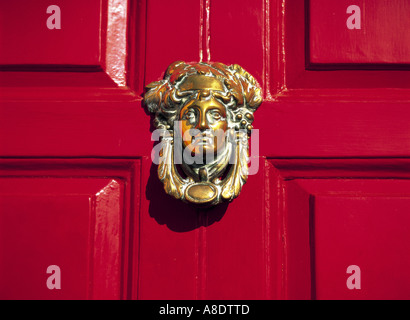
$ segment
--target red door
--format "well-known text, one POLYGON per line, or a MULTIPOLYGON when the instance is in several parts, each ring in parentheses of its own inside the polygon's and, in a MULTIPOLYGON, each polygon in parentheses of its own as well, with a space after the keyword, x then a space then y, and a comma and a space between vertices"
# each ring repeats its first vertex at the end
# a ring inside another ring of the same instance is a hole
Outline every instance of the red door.
POLYGON ((31 1, 0 2, 0 251, 0 299, 410 299, 409 252, 410 166, 410 82, 409 3, 405 0, 383 1, 267 0, 247 1, 185 0, 171 1, 159 0, 31 1), (142 102, 145 84, 161 79, 168 65, 177 60, 192 61, 214 61, 241 65, 259 81, 265 100, 255 114, 254 126, 259 132, 258 172, 249 178, 237 200, 208 209, 200 209, 167 196, 152 164, 151 118, 142 102))

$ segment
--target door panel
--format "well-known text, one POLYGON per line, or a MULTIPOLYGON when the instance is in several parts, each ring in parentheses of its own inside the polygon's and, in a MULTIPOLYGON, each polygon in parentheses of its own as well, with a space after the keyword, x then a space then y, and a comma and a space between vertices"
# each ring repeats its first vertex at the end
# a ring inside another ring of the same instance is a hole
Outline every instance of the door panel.
MULTIPOLYGON (((315 269, 314 273, 315 293, 315 298, 320 299, 409 299, 409 292, 410 278, 407 271, 410 263, 407 255, 403 253, 408 251, 409 235, 409 207, 410 203, 408 195, 395 195, 392 191, 402 186, 396 183, 384 183, 384 181, 372 181, 372 185, 385 184, 383 192, 379 194, 365 194, 361 187, 356 195, 314 196, 314 244, 315 269), (346 269, 351 265, 360 267, 361 279, 361 290, 348 290, 346 283, 350 276, 346 269)), ((400 189, 401 194, 404 190, 410 190, 407 181, 406 185, 400 189)), ((352 193, 355 191, 353 186, 352 193)))
POLYGON ((410 7, 408 1, 391 1, 387 2, 380 0, 367 1, 363 0, 353 2, 349 1, 339 1, 311 0, 309 8, 309 51, 310 63, 331 64, 410 64, 410 37, 406 31, 410 26, 407 17, 410 7))
MULTIPOLYGON (((391 35, 383 32, 376 40, 360 34, 360 46, 352 35, 332 46, 338 28, 346 28, 346 10, 335 20, 327 2, 312 0, 215 1, 211 0, 107 0, 83 4, 80 11, 72 0, 56 2, 62 9, 62 30, 47 30, 45 1, 29 4, 33 15, 25 17, 28 23, 41 25, 26 33, 26 27, 10 17, 3 19, 0 41, 11 44, 0 59, 0 209, 1 235, 0 294, 2 298, 217 299, 247 299, 406 298, 409 291, 407 245, 410 140, 408 104, 410 100, 410 78, 407 55, 408 42, 404 35, 395 50, 376 51, 391 35), (152 120, 142 102, 145 84, 161 79, 168 65, 176 60, 197 61, 201 59, 241 65, 256 78, 263 90, 264 102, 255 114, 254 128, 259 129, 259 154, 251 157, 260 164, 257 174, 250 176, 239 197, 231 203, 204 210, 187 205, 165 194, 151 159, 152 148, 157 142, 151 140, 152 120), (62 290, 48 290, 46 267, 53 264, 60 265, 62 274, 62 290), (361 290, 349 290, 346 285, 348 264, 361 266, 362 276, 361 290), (384 271, 392 267, 395 273, 389 282, 378 281, 384 271), (362 53, 349 55, 337 45, 357 49, 362 53), (15 33, 5 30, 4 23, 16 26, 15 33), (55 39, 58 32, 64 37, 55 39)), ((403 0, 389 1, 388 5, 362 0, 365 27, 369 16, 387 8, 401 17, 403 0)), ((396 19, 390 15, 384 22, 387 30, 394 30, 396 19)), ((14 3, 2 4, 4 13, 17 8, 14 3)))
POLYGON ((137 199, 131 194, 139 189, 133 185, 138 179, 139 163, 112 161, 104 162, 65 160, 2 160, 0 164, 0 202, 1 250, 0 294, 2 299, 117 299, 126 297, 131 290, 124 281, 133 276, 124 265, 128 261, 132 265, 128 250, 135 245, 130 226, 135 221, 134 203, 137 199), (61 270, 61 289, 50 289, 47 284, 48 278, 53 275, 47 273, 47 267, 57 265, 61 270))
MULTIPOLYGON (((281 80, 281 87, 289 90, 294 89, 320 89, 320 93, 316 97, 317 99, 329 92, 327 89, 344 89, 345 94, 351 94, 355 97, 355 89, 394 88, 409 88, 410 80, 409 82, 408 65, 400 64, 396 67, 383 65, 379 66, 372 65, 368 66, 362 64, 358 65, 352 64, 313 64, 310 62, 309 51, 310 36, 308 15, 309 1, 299 0, 287 1, 282 12, 280 23, 283 29, 275 29, 275 23, 271 28, 270 43, 274 43, 279 39, 285 39, 279 46, 279 50, 280 54, 279 59, 271 60, 272 70, 284 70, 279 77, 281 80), (286 38, 284 34, 288 35, 286 38)), ((330 32, 326 37, 333 38, 334 33, 330 32)), ((403 2, 398 1, 394 3, 394 7, 403 2)), ((276 12, 274 9, 270 15, 275 16, 276 12)), ((336 99, 341 92, 338 92, 334 97, 336 99)), ((346 26, 346 22, 343 22, 343 26, 346 26)), ((377 94, 379 91, 373 90, 377 94)), ((372 95, 368 96, 371 100, 372 95)), ((348 16, 345 12, 343 15, 348 16)))
POLYGON ((128 22, 128 0, 94 0, 86 2, 61 0, 51 5, 45 0, 35 2, 17 1, 1 3, 0 12, 1 17, 0 34, 0 45, 2 49, 0 56, 0 71, 20 71, 16 73, 2 73, 2 86, 69 86, 98 86, 107 87, 126 86, 126 80, 126 71, 127 47, 133 47, 134 40, 127 41, 127 30, 136 25, 128 22), (59 72, 66 72, 65 76, 59 72))
POLYGON ((375 159, 359 160, 271 160, 270 164, 274 166, 272 178, 273 192, 277 194, 278 212, 283 218, 283 226, 276 226, 275 232, 285 235, 285 246, 278 245, 277 251, 282 251, 285 274, 283 296, 292 299, 407 299, 409 282, 407 275, 408 259, 402 254, 408 250, 409 239, 408 194, 410 190, 407 170, 409 163, 408 159, 392 160, 375 159), (360 267, 361 289, 351 289, 346 285, 351 274, 347 272, 349 266, 360 267))
POLYGON ((120 294, 120 266, 119 262, 121 205, 123 196, 121 190, 124 187, 122 181, 99 179, 33 178, 2 178, 1 185, 2 264, 2 285, 0 290, 3 299, 37 299, 58 298, 65 299, 104 298, 118 298, 120 294), (48 265, 56 265, 61 269, 63 290, 49 290, 46 284, 48 265), (110 234, 110 239, 106 238, 101 234, 110 234), (110 267, 101 268, 105 265, 110 267))
POLYGON ((18 0, 10 2, 1 2, 0 7, 0 45, 2 49, 0 55, 0 65, 18 65, 31 64, 48 65, 52 64, 85 65, 99 65, 101 52, 100 43, 100 32, 101 0, 94 0, 85 2, 79 1, 59 1, 51 3, 45 0, 35 1, 18 0), (49 19, 50 28, 60 21, 59 29, 50 29, 47 24, 49 19), (56 11, 54 5, 58 7, 60 11, 56 11))

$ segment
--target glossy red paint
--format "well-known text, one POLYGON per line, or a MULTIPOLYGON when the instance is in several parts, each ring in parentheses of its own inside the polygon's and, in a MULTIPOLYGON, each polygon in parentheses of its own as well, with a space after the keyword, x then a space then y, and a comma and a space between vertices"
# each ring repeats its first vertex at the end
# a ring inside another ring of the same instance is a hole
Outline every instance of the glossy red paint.
POLYGON ((280 294, 283 298, 294 299, 407 299, 409 281, 406 270, 409 260, 400 253, 406 251, 409 242, 407 217, 404 217, 408 210, 408 170, 410 163, 408 158, 394 159, 370 158, 366 159, 270 159, 271 187, 274 195, 273 202, 278 219, 272 234, 282 234, 284 238, 276 240, 284 245, 276 247, 276 256, 283 269, 279 274, 283 280, 280 294), (360 290, 351 290, 347 288, 346 283, 350 275, 346 269, 351 265, 357 265, 361 268, 362 281, 360 290), (385 276, 386 270, 395 270, 388 280, 385 276))
MULTIPOLYGON (((353 1, 345 0, 333 2, 324 0, 311 0, 309 8, 309 63, 312 64, 410 64, 410 35, 404 31, 410 29, 410 23, 407 17, 410 7, 409 2, 405 0, 388 2, 380 0, 365 1, 367 0, 353 1)), ((351 65, 351 69, 356 67, 351 65)))
MULTIPOLYGON (((0 298, 83 299, 346 299, 408 298, 410 286, 408 275, 408 211, 410 140, 409 122, 410 78, 407 65, 400 64, 397 70, 364 70, 354 55, 347 70, 329 65, 314 67, 304 50, 308 43, 308 26, 319 22, 308 19, 308 7, 316 9, 315 1, 293 0, 227 1, 199 0, 193 1, 129 0, 126 19, 120 14, 114 16, 117 32, 107 32, 109 5, 117 1, 103 1, 101 10, 85 3, 93 18, 86 20, 88 32, 101 31, 101 57, 89 59, 95 53, 92 42, 82 47, 78 42, 61 55, 47 55, 54 46, 61 48, 58 42, 39 41, 45 54, 41 63, 21 49, 14 66, 2 61, 0 75, 0 215, 1 241, 0 298), (161 78, 168 65, 176 60, 197 61, 201 59, 239 64, 256 77, 263 89, 265 101, 255 114, 255 128, 260 129, 259 171, 249 178, 239 197, 231 203, 208 209, 195 208, 166 195, 151 160, 151 120, 142 103, 143 85, 161 78), (115 39, 120 39, 125 25, 127 32, 125 69, 119 76, 128 84, 124 87, 115 77, 115 39), (62 290, 48 290, 46 268, 53 264, 60 265, 62 274, 62 290), (362 290, 349 290, 346 285, 348 265, 358 265, 362 272, 362 290), (383 275, 387 268, 395 273, 387 282, 383 275), (79 48, 82 53, 77 61, 71 53, 79 48)), ((74 2, 60 1, 63 23, 65 11, 74 2)), ((67 36, 74 37, 77 29, 63 24, 67 36)), ((337 39, 334 31, 320 28, 327 38, 337 39)), ((22 39, 16 46, 24 46, 22 29, 13 34, 22 39)), ((397 9, 404 1, 394 0, 388 4, 397 9)), ((81 19, 84 12, 80 10, 73 19, 81 19)))
POLYGON ((1 254, 0 295, 1 299, 118 299, 127 297, 128 289, 124 284, 131 275, 131 271, 128 267, 134 254, 138 252, 138 248, 134 246, 131 227, 135 223, 138 188, 140 160, 127 161, 119 160, 103 160, 47 159, 1 159, 0 199, 1 209, 0 222, 2 238, 0 248, 1 254), (49 289, 46 285, 46 279, 51 276, 45 272, 50 265, 57 265, 61 270, 61 289, 49 289))
POLYGON ((1 29, 0 34, 0 65, 20 65, 24 64, 49 65, 99 65, 101 53, 100 40, 100 22, 101 0, 93 0, 85 2, 77 0, 71 1, 57 1, 51 2, 46 0, 32 1, 17 0, 10 2, 1 1, 0 8, 1 29), (52 5, 57 5, 61 11, 61 29, 48 29, 47 21, 54 13, 47 13, 47 8, 52 5))

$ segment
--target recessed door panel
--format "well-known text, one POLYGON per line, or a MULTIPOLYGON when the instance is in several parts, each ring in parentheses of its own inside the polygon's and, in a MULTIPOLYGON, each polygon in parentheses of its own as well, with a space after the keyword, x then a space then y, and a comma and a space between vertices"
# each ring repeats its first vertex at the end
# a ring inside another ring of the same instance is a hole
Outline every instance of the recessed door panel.
POLYGON ((387 189, 385 194, 317 196, 314 201, 314 237, 315 277, 316 299, 409 299, 410 277, 408 271, 410 267, 410 258, 404 253, 410 250, 410 215, 410 197, 389 195, 387 189), (357 270, 347 272, 349 266, 357 270))
POLYGON ((64 65, 99 65, 101 53, 100 39, 102 9, 100 0, 85 1, 73 0, 48 1, 42 0, 31 1, 17 0, 15 1, 1 1, 0 6, 0 48, 0 65, 20 65, 24 64, 53 65, 57 64, 64 65))
POLYGON ((282 253, 282 260, 284 276, 284 294, 287 299, 408 299, 410 280, 408 273, 410 261, 405 253, 410 250, 410 217, 408 213, 410 208, 410 183, 407 173, 408 161, 402 160, 402 167, 391 170, 390 161, 376 160, 317 160, 272 160, 277 170, 272 177, 273 194, 277 193, 273 203, 278 202, 278 214, 282 222, 276 228, 276 232, 284 234, 284 243, 279 243, 277 250, 282 253))
POLYGON ((120 233, 122 220, 123 184, 122 180, 73 178, 0 178, 0 218, 1 236, 0 245, 1 251, 0 294, 2 299, 61 299, 116 298, 120 297, 120 233), (51 266, 59 266, 61 279, 53 279, 59 275, 46 271, 51 266), (53 286, 61 283, 60 288, 53 286))
POLYGON ((410 64, 410 37, 407 31, 410 27, 408 16, 410 9, 409 1, 403 0, 387 1, 379 0, 339 1, 311 0, 309 10, 309 43, 310 63, 341 64, 410 64))

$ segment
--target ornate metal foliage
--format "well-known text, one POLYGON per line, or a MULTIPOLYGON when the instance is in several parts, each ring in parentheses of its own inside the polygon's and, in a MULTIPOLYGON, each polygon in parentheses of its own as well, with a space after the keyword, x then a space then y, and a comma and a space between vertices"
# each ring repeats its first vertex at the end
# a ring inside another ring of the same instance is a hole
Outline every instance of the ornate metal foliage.
POLYGON ((149 111, 155 114, 154 124, 162 137, 160 147, 158 166, 158 176, 163 183, 166 192, 178 199, 200 205, 214 205, 224 201, 230 201, 238 196, 248 176, 248 142, 255 111, 262 102, 261 90, 254 78, 239 65, 227 65, 220 63, 188 63, 177 61, 168 67, 163 80, 151 83, 147 86, 144 101, 149 111))

